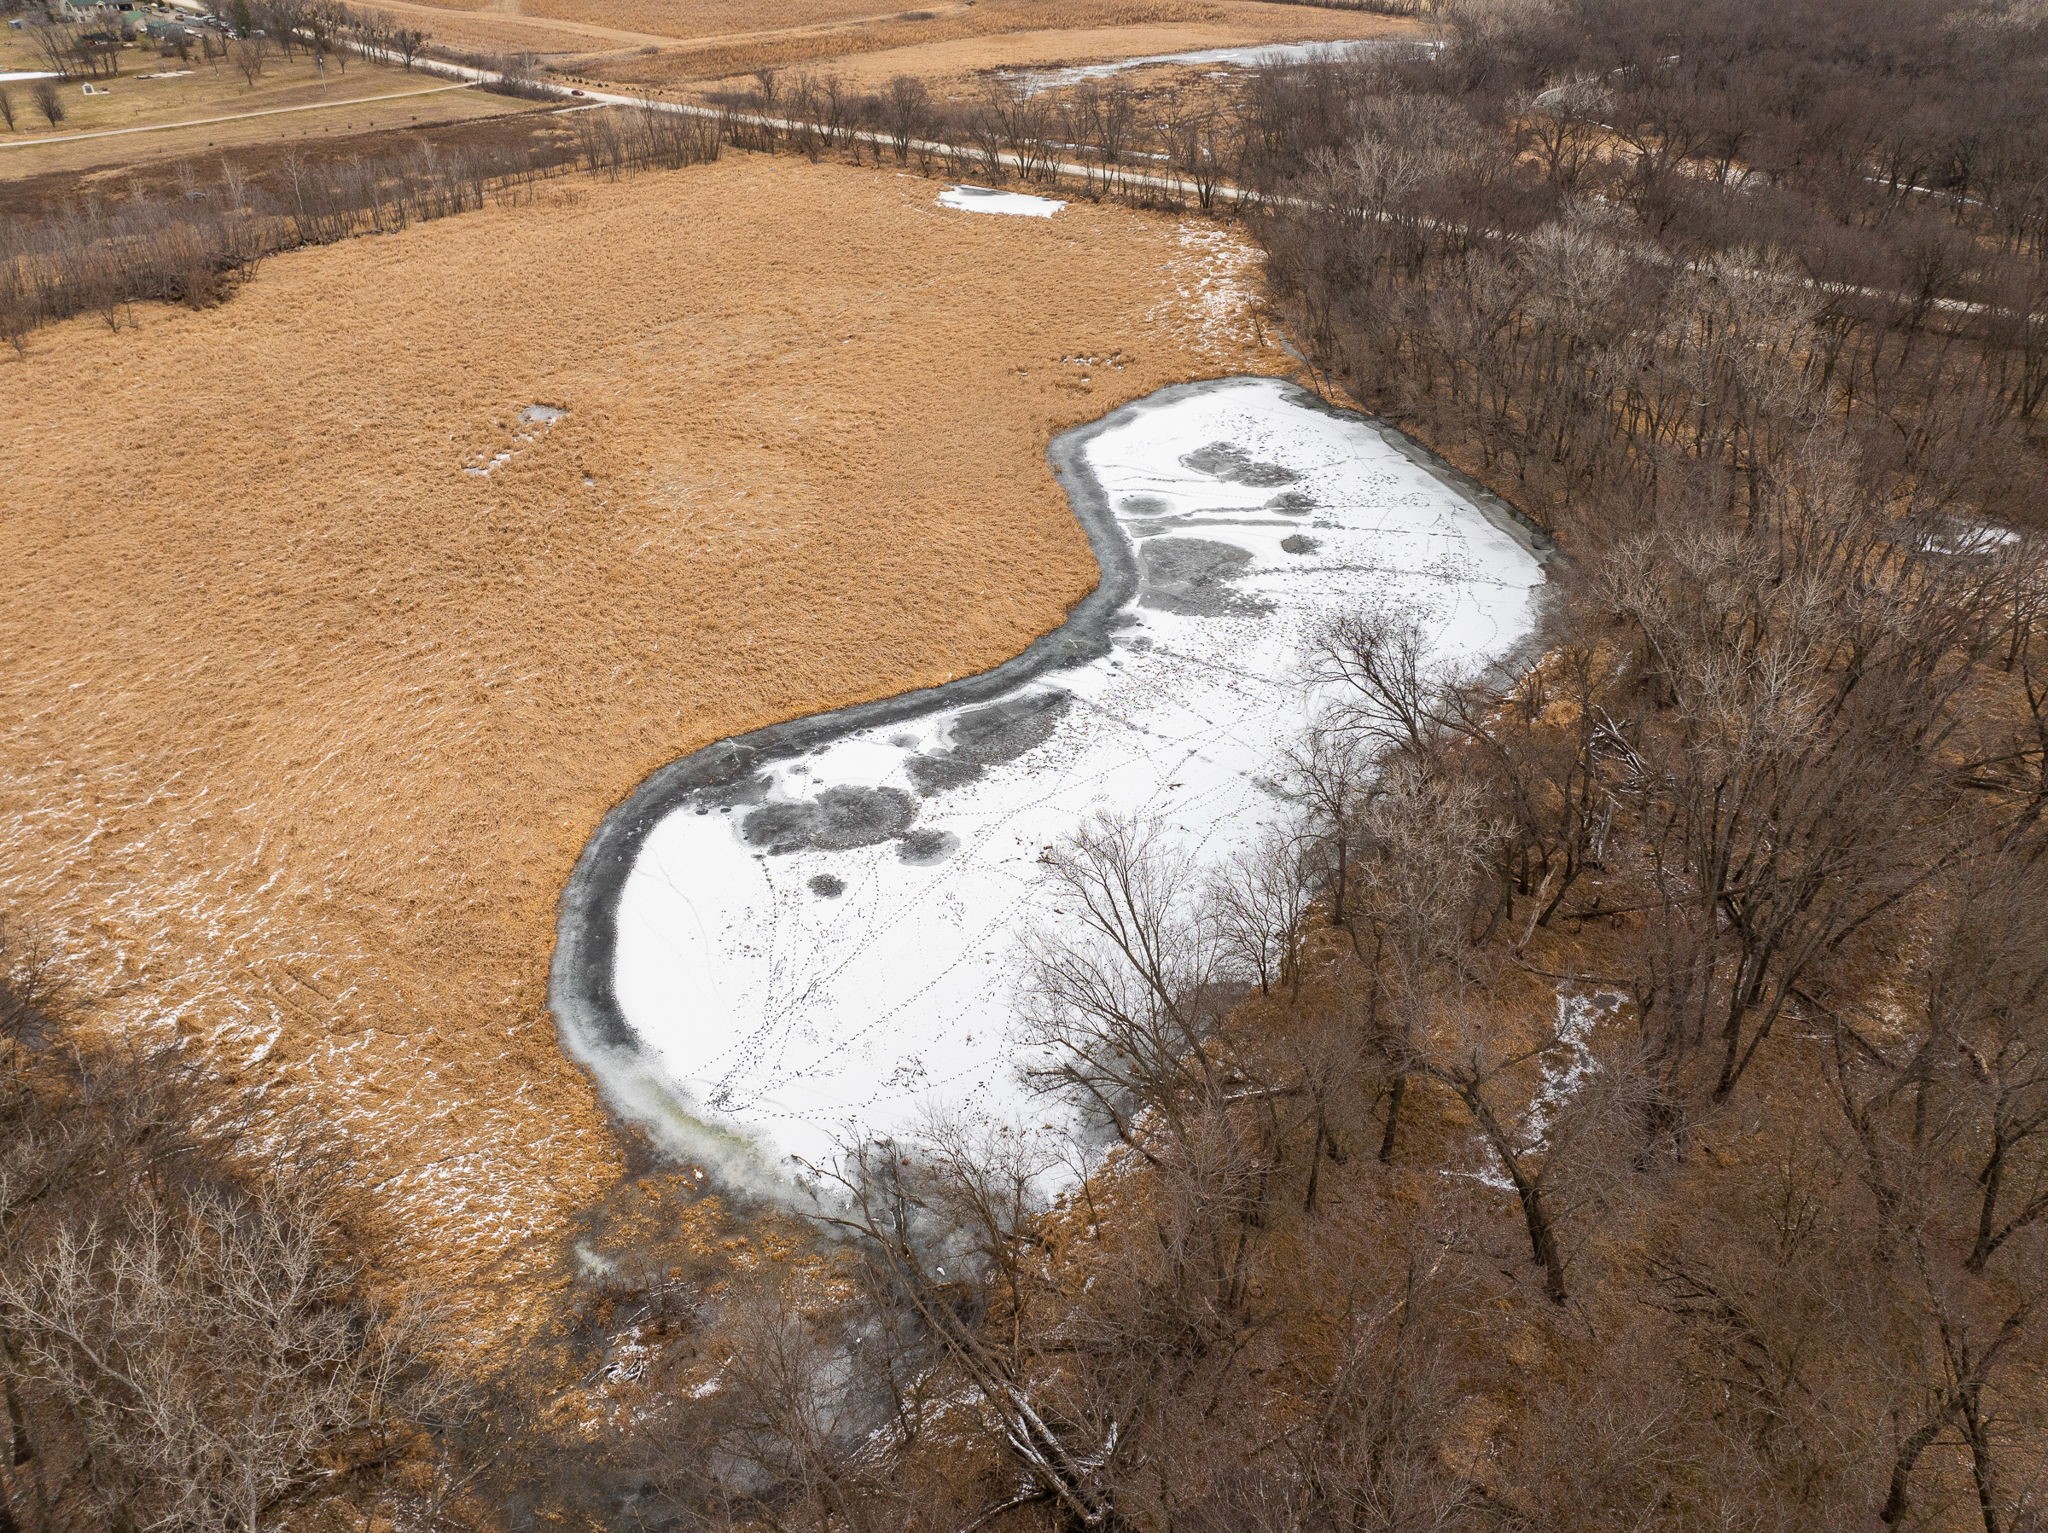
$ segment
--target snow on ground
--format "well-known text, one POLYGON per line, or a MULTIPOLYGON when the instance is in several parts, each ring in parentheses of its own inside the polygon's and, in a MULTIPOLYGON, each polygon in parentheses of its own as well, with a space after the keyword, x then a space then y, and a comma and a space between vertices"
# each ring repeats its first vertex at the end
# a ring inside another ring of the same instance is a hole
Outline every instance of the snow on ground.
POLYGON ((1978 556, 1994 554, 2021 541, 2020 535, 2011 529, 1954 518, 1940 518, 1932 528, 1921 533, 1916 544, 1922 552, 1959 556, 1978 556))
POLYGON ((1233 227, 1185 221, 1177 230, 1176 240, 1180 253, 1169 262, 1165 272, 1174 289, 1173 297, 1159 303, 1145 315, 1147 327, 1167 327, 1210 355, 1222 356, 1232 349, 1261 344, 1258 295, 1262 253, 1233 227))
POLYGON ((1426 46, 1404 39, 1367 39, 1345 41, 1237 46, 1133 57, 1117 61, 1017 73, 1012 77, 1025 97, 1134 69, 1155 65, 1243 67, 1296 65, 1330 59, 1352 58, 1392 50, 1412 50, 1426 46))
POLYGON ((948 186, 939 194, 938 203, 945 207, 975 212, 1049 218, 1067 206, 1064 202, 1026 194, 962 184, 948 186))
POLYGON ((51 71, 9 71, 0 73, 0 84, 24 81, 63 78, 59 73, 51 71))
POLYGON ((724 789, 703 790, 651 830, 620 893, 613 975, 618 1000, 647 1057, 703 1123, 751 1137, 768 1155, 824 1160, 850 1125, 870 1133, 910 1129, 933 1107, 1003 1122, 1069 1120, 1067 1107, 1035 1097, 1020 1072, 1036 1058, 1019 1015, 1026 931, 1058 933, 1064 920, 1038 865, 1041 853, 1101 811, 1142 814, 1166 824, 1204 857, 1226 855, 1286 811, 1274 788, 1283 749, 1317 703, 1301 667, 1305 639, 1334 612, 1383 603, 1421 616, 1445 659, 1499 658, 1530 633, 1541 570, 1533 554, 1469 500, 1365 421, 1333 415, 1277 379, 1238 379, 1141 403, 1086 443, 1085 461, 1140 561, 1138 596, 1113 625, 1111 652, 1084 666, 1042 674, 998 698, 843 737, 724 789))
POLYGON ((566 409, 536 402, 523 408, 517 418, 517 429, 509 432, 510 445, 493 452, 475 454, 465 463, 463 472, 473 476, 487 477, 501 468, 523 448, 544 437, 552 426, 567 415, 566 409))
MULTIPOLYGON (((1529 1150, 1546 1149, 1557 1114, 1575 1098, 1599 1066, 1591 1046, 1594 1029, 1614 1015, 1626 999, 1615 992, 1558 991, 1556 1042, 1540 1059, 1541 1083, 1519 1128, 1520 1143, 1529 1150)), ((1515 1190, 1506 1169, 1489 1145, 1481 1145, 1482 1167, 1472 1176, 1483 1184, 1505 1193, 1515 1190)))

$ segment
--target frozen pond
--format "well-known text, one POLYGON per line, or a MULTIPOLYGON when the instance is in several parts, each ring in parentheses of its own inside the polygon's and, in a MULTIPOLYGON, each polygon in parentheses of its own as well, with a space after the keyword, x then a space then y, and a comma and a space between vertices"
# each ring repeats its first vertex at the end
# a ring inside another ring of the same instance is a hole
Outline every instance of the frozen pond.
POLYGON ((1366 39, 1358 40, 1229 47, 1136 57, 1109 62, 1011 74, 1010 78, 1026 96, 1153 65, 1236 67, 1270 66, 1281 67, 1334 59, 1347 59, 1397 51, 1420 52, 1431 45, 1402 39, 1366 39))
POLYGON ((1066 207, 1065 202, 1027 194, 969 185, 948 185, 939 195, 937 200, 940 205, 954 209, 986 213, 1049 218, 1066 207))
POLYGON ((1246 377, 1166 389, 1057 440, 1053 459, 1104 569, 1101 583, 1060 628, 996 670, 939 688, 769 729, 698 752, 654 775, 599 828, 563 901, 552 998, 566 1048, 592 1070, 617 1108, 652 1125, 673 1147, 731 1168, 828 1157, 840 1135, 911 1128, 932 1105, 1041 1124, 1069 1111, 1032 1094, 1018 1073, 1031 1059, 1020 1017, 1021 935, 1061 924, 1039 855, 1103 810, 1156 817, 1208 857, 1242 845, 1287 809, 1275 792, 1282 751, 1316 702, 1302 671, 1304 641, 1332 614, 1383 605, 1421 616, 1445 659, 1500 660, 1532 634, 1544 574, 1527 536, 1506 514, 1393 431, 1328 409, 1290 383, 1246 377))

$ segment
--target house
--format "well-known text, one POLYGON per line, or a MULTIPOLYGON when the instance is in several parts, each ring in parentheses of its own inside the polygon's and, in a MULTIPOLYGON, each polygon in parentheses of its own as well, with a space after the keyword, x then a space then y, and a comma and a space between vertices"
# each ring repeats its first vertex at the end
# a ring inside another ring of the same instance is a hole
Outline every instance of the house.
POLYGON ((50 21, 57 23, 119 29, 119 9, 116 5, 98 0, 46 0, 46 8, 50 21))

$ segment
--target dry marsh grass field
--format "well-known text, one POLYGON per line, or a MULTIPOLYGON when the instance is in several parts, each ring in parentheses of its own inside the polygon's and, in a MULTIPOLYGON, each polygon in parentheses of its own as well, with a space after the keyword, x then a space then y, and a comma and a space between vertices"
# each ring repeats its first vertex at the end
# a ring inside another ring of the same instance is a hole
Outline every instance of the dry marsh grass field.
POLYGON ((901 72, 939 81, 1007 67, 1098 61, 1162 52, 1379 36, 1416 29, 1417 24, 1359 12, 1261 0, 946 0, 912 8, 883 9, 866 0, 774 0, 758 5, 722 0, 680 7, 665 0, 466 0, 449 6, 422 0, 387 0, 381 8, 427 30, 442 44, 479 51, 529 51, 545 56, 559 69, 589 79, 660 88, 722 80, 766 68, 803 68, 835 72, 869 86, 901 72))
MULTIPOLYGON (((430 8, 562 22, 682 38, 766 32, 888 17, 899 14, 906 6, 891 7, 877 0, 692 0, 682 5, 673 0, 434 0, 430 8)), ((968 9, 967 0, 935 0, 928 10, 949 11, 968 9)))
MULTIPOLYGON (((59 83, 64 120, 50 125, 33 104, 33 81, 6 84, 15 106, 15 129, 0 129, 0 181, 149 161, 261 143, 297 141, 393 127, 438 125, 532 109, 530 103, 451 85, 444 78, 336 55, 323 76, 303 49, 290 61, 271 51, 253 82, 225 60, 178 62, 135 47, 121 51, 122 74, 102 83, 108 93, 84 96, 77 81, 59 83)), ((0 70, 38 70, 43 64, 18 33, 0 29, 0 70)))
POLYGON ((984 668, 1054 624, 1093 581, 1093 562, 1043 457, 1050 434, 1173 380, 1284 365, 1250 320, 1251 251, 1230 229, 1112 207, 1075 206, 1048 222, 945 211, 918 177, 733 154, 698 170, 549 188, 543 199, 277 258, 222 309, 143 311, 133 329, 76 321, 32 336, 25 359, 0 363, 0 536, 12 578, 0 631, 0 881, 12 920, 33 922, 125 1029, 183 1035, 233 1077, 314 1107, 348 1137, 400 1262, 422 1261, 495 1307, 494 1283, 547 1270, 571 1215, 617 1174, 617 1151, 586 1080, 559 1056, 544 997, 557 895, 597 819, 654 766, 730 732, 984 668), (536 402, 569 412, 544 430, 519 419, 536 402))
MULTIPOLYGON (((1214 47, 1262 47, 1276 43, 1320 43, 1376 35, 1351 12, 1318 12, 1346 16, 1341 24, 1269 29, 1262 27, 1204 27, 1187 23, 1163 23, 1149 27, 1099 27, 1070 32, 1053 29, 920 43, 797 63, 790 68, 839 76, 855 90, 878 90, 902 73, 919 79, 938 96, 972 96, 985 89, 990 75, 1001 70, 1049 70, 1066 65, 1197 51, 1214 47)), ((631 59, 618 63, 618 75, 631 76, 659 69, 660 59, 631 59)), ((1149 65, 1125 79, 1155 87, 1172 65, 1149 65)), ((742 90, 755 83, 743 73, 706 83, 713 90, 742 90)), ((1215 65, 1196 65, 1188 70, 1174 70, 1174 78, 1196 87, 1215 65)), ((1395 25, 1386 22, 1383 35, 1394 35, 1395 25)))
POLYGON ((983 0, 972 8, 913 11, 853 27, 811 29, 736 39, 718 39, 607 61, 605 73, 624 82, 658 85, 739 75, 765 67, 835 72, 871 85, 901 73, 941 79, 1005 68, 1104 61, 1166 52, 1382 36, 1417 30, 1417 24, 1364 13, 1254 0, 983 0))

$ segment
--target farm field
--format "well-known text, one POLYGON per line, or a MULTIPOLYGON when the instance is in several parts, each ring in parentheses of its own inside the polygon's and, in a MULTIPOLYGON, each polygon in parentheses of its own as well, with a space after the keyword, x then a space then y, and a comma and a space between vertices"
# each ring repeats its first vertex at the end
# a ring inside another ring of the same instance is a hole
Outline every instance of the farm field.
POLYGON ((557 899, 591 827, 653 767, 734 731, 983 669, 1053 626, 1094 581, 1088 547, 1044 460, 1049 437, 1173 380, 1287 368, 1251 319, 1248 248, 1218 226, 1108 207, 1072 206, 1053 219, 993 217, 939 207, 935 182, 732 154, 717 165, 612 184, 554 183, 534 206, 489 211, 274 259, 228 306, 208 312, 147 310, 117 334, 95 319, 42 332, 0 374, 7 557, 21 579, 0 635, 14 662, 0 686, 0 882, 126 1029, 188 1037, 233 1078, 309 1104, 345 1134, 400 1257, 427 1261, 479 1302, 556 1259, 570 1216, 616 1174, 619 1153, 585 1079, 560 1056, 545 994, 557 899))

